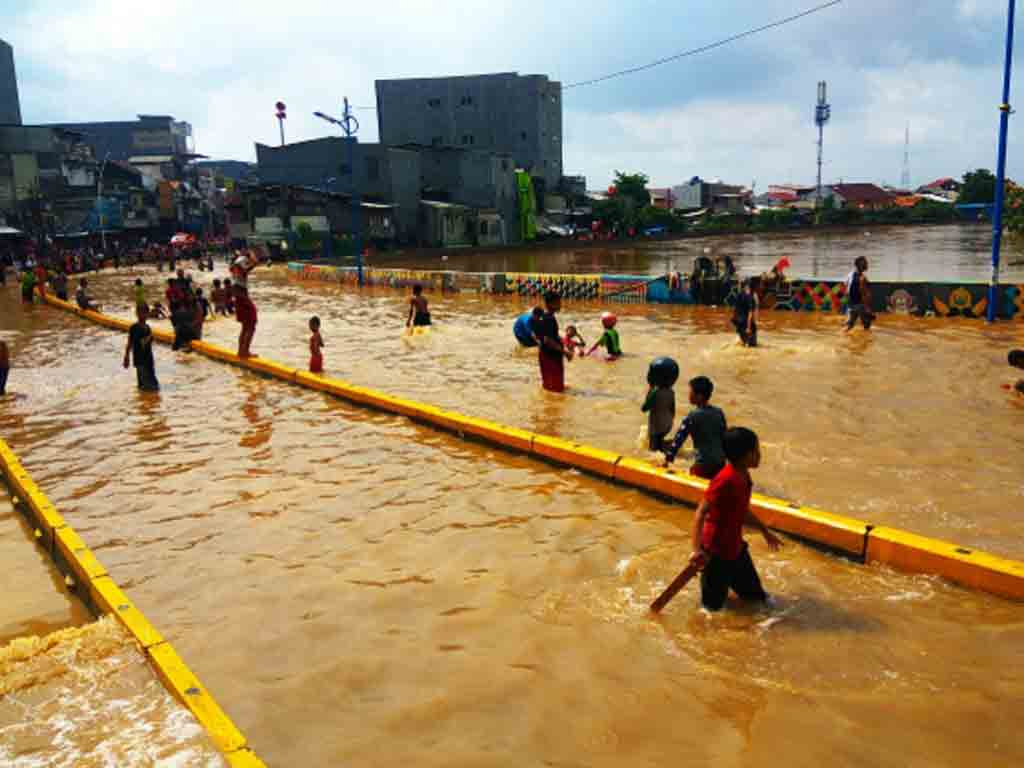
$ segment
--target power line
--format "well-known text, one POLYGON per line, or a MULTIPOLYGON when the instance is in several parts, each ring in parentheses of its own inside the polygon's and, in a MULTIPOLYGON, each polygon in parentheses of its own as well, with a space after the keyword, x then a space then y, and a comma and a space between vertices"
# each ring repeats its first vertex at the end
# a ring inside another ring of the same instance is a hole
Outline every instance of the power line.
POLYGON ((574 83, 563 85, 563 90, 567 90, 591 85, 654 68, 658 66, 708 51, 756 34, 791 23, 840 4, 843 0, 831 0, 831 2, 824 3, 799 13, 753 29, 748 30, 721 40, 660 59, 650 63, 622 70, 606 75, 574 83))

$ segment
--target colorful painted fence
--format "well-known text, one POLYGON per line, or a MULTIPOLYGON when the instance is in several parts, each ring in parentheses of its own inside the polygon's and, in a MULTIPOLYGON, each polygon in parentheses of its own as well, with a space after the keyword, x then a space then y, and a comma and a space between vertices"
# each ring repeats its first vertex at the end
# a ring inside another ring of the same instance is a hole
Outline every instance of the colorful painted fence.
MULTIPOLYGON (((373 287, 406 288, 418 283, 431 292, 473 291, 490 294, 539 298, 549 291, 557 291, 565 300, 631 303, 733 305, 739 284, 715 282, 700 289, 687 276, 676 273, 661 276, 637 275, 512 273, 481 273, 450 271, 366 268, 364 274, 366 285, 373 287)), ((881 282, 872 284, 873 310, 907 315, 980 318, 986 316, 988 284, 982 283, 881 282)), ((764 286, 759 290, 764 310, 845 313, 847 303, 845 282, 793 279, 779 284, 764 286)), ((355 268, 323 266, 293 262, 288 264, 289 274, 298 279, 356 285, 355 268)), ((1024 319, 1024 285, 1001 285, 1000 289, 999 316, 1008 319, 1024 319)))

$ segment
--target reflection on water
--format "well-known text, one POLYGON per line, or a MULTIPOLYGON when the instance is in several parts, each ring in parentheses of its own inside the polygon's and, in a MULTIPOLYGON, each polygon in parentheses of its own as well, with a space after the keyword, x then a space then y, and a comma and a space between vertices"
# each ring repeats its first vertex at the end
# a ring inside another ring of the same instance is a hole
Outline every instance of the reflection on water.
MULTIPOLYGON (((56 311, 21 312, 13 290, 0 311, 0 327, 16 334, 11 387, 31 396, 0 408, 0 428, 47 493, 179 651, 271 765, 488 765, 527 764, 608 766, 722 762, 727 765, 1020 764, 1024 756, 1011 705, 1024 697, 1024 669, 1017 662, 1024 631, 1019 606, 930 579, 861 566, 794 544, 772 555, 755 539, 751 548, 776 608, 704 615, 691 587, 655 620, 645 607, 685 563, 692 509, 382 415, 200 358, 156 349, 160 398, 139 400, 132 375, 119 369, 123 338, 56 311)), ((840 336, 837 317, 788 315, 764 318, 765 350, 738 349, 719 312, 630 306, 619 312, 627 357, 612 365, 594 358, 570 363, 568 397, 540 393, 534 356, 516 350, 510 326, 522 303, 468 295, 431 298, 437 325, 428 336, 403 339, 404 297, 299 284, 263 270, 252 277, 260 318, 254 349, 304 368, 309 315, 323 318, 327 371, 386 391, 635 454, 648 360, 669 351, 681 363, 684 377, 707 372, 730 419, 761 431, 768 461, 756 479, 765 490, 1019 555, 1024 537, 1013 513, 1020 501, 1021 418, 1000 389, 1007 345, 1020 340, 1018 327, 885 318, 873 335, 840 336)), ((131 275, 96 280, 102 300, 127 314, 131 275)), ((602 307, 574 304, 564 316, 592 337, 602 307)), ((209 325, 207 338, 233 346, 238 324, 226 319, 209 325)))
MULTIPOLYGON (((574 244, 561 247, 550 243, 541 248, 501 250, 481 253, 472 251, 426 256, 413 252, 374 255, 373 264, 384 266, 492 272, 666 274, 674 271, 689 273, 697 257, 705 254, 715 259, 731 256, 742 274, 751 275, 766 273, 784 255, 793 263, 787 273, 797 277, 831 280, 845 279, 856 256, 863 255, 871 262, 871 277, 877 281, 952 281, 989 282, 991 258, 991 226, 979 224, 960 224, 944 226, 875 228, 712 237, 607 245, 574 244)), ((1019 243, 1004 240, 1002 278, 1008 282, 1024 282, 1024 249, 1019 243)))

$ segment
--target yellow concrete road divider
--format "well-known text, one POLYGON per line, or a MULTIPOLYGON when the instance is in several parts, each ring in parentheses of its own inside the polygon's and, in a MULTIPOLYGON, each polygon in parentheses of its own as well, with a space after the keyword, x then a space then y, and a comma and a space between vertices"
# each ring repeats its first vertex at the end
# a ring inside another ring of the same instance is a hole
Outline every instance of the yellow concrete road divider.
POLYGON ((1024 563, 999 557, 955 544, 887 527, 876 527, 870 531, 867 543, 866 561, 881 563, 905 572, 935 574, 967 587, 1019 600, 1022 596, 1021 586, 1024 581, 1024 563))
POLYGON ((113 615, 134 638, 164 686, 193 714, 231 766, 242 768, 266 767, 247 745, 244 737, 166 640, 118 586, 95 555, 72 527, 68 525, 24 469, 5 441, 0 440, 0 470, 18 502, 17 506, 37 532, 36 538, 47 550, 65 577, 65 581, 94 612, 113 615))
MULTIPOLYGON (((449 411, 324 376, 305 372, 260 357, 240 361, 232 351, 204 342, 193 342, 193 349, 209 357, 220 360, 358 404, 399 415, 507 449, 579 470, 660 496, 694 505, 702 498, 707 482, 680 472, 561 438, 546 436, 449 411)), ((906 572, 939 575, 961 585, 1024 601, 1024 563, 1000 558, 988 554, 782 500, 755 494, 752 499, 752 510, 771 528, 860 561, 881 563, 906 572)), ((71 304, 46 297, 49 303, 90 319, 97 313, 83 313, 71 304)), ((170 343, 173 334, 153 332, 157 339, 170 343)))

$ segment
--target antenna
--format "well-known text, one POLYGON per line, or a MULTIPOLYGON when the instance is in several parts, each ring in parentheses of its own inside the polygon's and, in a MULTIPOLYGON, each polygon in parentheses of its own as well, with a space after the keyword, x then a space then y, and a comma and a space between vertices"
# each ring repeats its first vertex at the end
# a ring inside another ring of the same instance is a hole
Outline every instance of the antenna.
POLYGON ((910 190, 911 186, 910 169, 910 156, 909 149, 910 145, 909 132, 909 120, 906 125, 905 140, 905 148, 903 162, 903 166, 901 178, 901 187, 906 190, 910 190))
POLYGON ((820 207, 822 198, 821 190, 822 186, 821 180, 822 176, 823 152, 823 130, 826 123, 830 120, 831 112, 831 106, 827 101, 827 85, 825 81, 819 81, 817 92, 817 103, 815 111, 815 122, 818 128, 817 176, 816 197, 816 207, 820 207))

